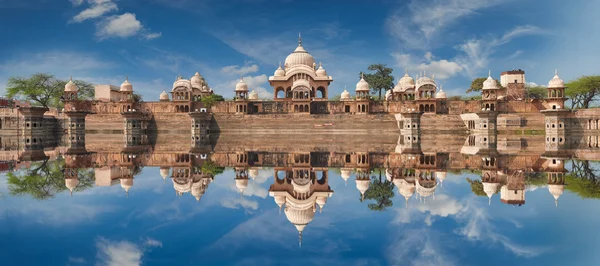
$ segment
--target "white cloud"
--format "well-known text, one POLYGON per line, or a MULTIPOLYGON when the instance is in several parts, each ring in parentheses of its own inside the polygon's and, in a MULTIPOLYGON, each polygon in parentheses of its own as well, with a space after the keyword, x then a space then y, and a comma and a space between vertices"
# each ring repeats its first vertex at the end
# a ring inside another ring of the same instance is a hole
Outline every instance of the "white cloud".
POLYGON ((81 6, 79 5, 83 4, 84 0, 69 0, 72 4, 74 6, 81 6))
MULTIPOLYGON (((109 0, 89 0, 91 6, 88 8, 82 11, 77 15, 73 18, 73 22, 77 22, 78 23, 90 19, 98 18, 110 12, 118 10, 117 5, 113 2, 109 0)), ((77 6, 82 4, 83 0, 77 1, 72 1, 73 4, 77 6)))
POLYGON ((161 247, 162 249, 163 245, 162 242, 155 239, 150 238, 146 238, 143 243, 144 246, 149 247, 161 247))
POLYGON ((98 29, 96 34, 99 39, 105 39, 113 37, 125 38, 133 36, 137 34, 143 27, 140 21, 138 21, 135 14, 129 13, 125 13, 125 14, 113 16, 107 18, 103 21, 97 25, 98 29))
POLYGON ((120 266, 141 265, 143 253, 142 249, 135 244, 127 241, 112 242, 107 240, 101 237, 96 243, 97 250, 97 255, 98 261, 97 265, 116 266, 120 266))
POLYGON ((250 200, 246 197, 242 197, 238 198, 228 198, 221 200, 221 205, 226 208, 233 209, 239 209, 240 207, 246 210, 250 210, 254 211, 258 209, 258 202, 251 200, 250 200))
POLYGON ((440 60, 438 61, 432 61, 429 63, 424 63, 417 66, 416 65, 416 69, 430 73, 435 75, 435 79, 447 79, 456 75, 463 71, 463 67, 459 65, 459 64, 455 62, 451 62, 447 60, 440 60))
MULTIPOLYGON (((267 89, 268 85, 268 78, 266 74, 255 76, 247 76, 243 77, 244 82, 247 83, 249 90, 251 91, 253 90, 257 92, 260 99, 272 99, 273 95, 271 89, 267 89)), ((239 77, 238 79, 233 79, 219 85, 215 86, 215 91, 220 94, 225 95, 233 93, 234 88, 239 81, 239 77)))
POLYGON ((426 229, 405 229, 395 231, 403 233, 396 233, 391 236, 391 242, 386 249, 385 255, 389 264, 394 265, 455 265, 454 259, 451 257, 452 251, 449 251, 450 246, 446 246, 442 237, 439 237, 436 232, 426 229))
POLYGON ((150 33, 146 34, 143 36, 146 40, 150 40, 154 39, 159 38, 163 35, 162 34, 161 32, 157 33, 150 33))
POLYGON ((68 263, 71 264, 86 264, 86 260, 84 258, 80 257, 73 257, 69 256, 68 259, 68 263))
POLYGON ((221 72, 225 74, 232 75, 246 75, 252 73, 258 72, 259 70, 259 66, 255 64, 251 64, 253 65, 248 65, 242 66, 236 65, 226 66, 221 69, 221 72))
POLYGON ((428 201, 424 204, 419 204, 416 208, 420 211, 424 213, 428 213, 434 216, 446 217, 457 214, 464 207, 453 198, 449 197, 450 196, 443 194, 439 194, 441 195, 436 195, 436 199, 428 201))
POLYGON ((424 57, 426 57, 424 58, 428 61, 431 61, 433 57, 433 54, 431 52, 427 52, 424 57))

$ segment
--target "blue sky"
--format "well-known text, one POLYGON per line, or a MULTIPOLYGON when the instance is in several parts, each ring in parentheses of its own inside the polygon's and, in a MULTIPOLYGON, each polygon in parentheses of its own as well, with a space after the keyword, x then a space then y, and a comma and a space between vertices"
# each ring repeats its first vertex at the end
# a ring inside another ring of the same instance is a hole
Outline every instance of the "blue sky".
POLYGON ((198 70, 217 93, 231 97, 235 83, 240 75, 263 97, 270 97, 272 92, 266 80, 297 44, 297 32, 302 32, 304 46, 334 78, 329 95, 339 94, 346 85, 353 90, 359 73, 372 63, 384 63, 394 68, 397 79, 408 67, 412 77, 422 70, 433 75, 450 95, 459 95, 468 87, 473 77, 485 76, 489 68, 497 79, 501 71, 516 68, 525 69, 528 81, 545 85, 557 68, 563 79, 569 80, 585 74, 598 74, 596 62, 600 61, 596 48, 600 34, 600 23, 595 18, 600 2, 583 0, 565 1, 555 0, 430 0, 393 1, 389 0, 355 1, 233 0, 229 1, 207 0, 202 1, 184 0, 0 0, 0 35, 6 37, 0 45, 0 91, 10 76, 26 76, 36 72, 49 72, 66 79, 69 75, 98 84, 120 84, 128 74, 136 90, 147 100, 157 100, 161 90, 169 91, 178 73, 189 78, 198 70))
POLYGON ((273 170, 262 169, 241 198, 235 186, 233 170, 228 170, 214 179, 199 203, 189 193, 180 198, 175 195, 171 180, 163 181, 157 168, 144 168, 141 174, 136 176, 128 198, 118 184, 111 187, 95 187, 73 195, 64 193, 49 201, 37 201, 27 197, 14 197, 9 194, 5 176, 0 176, 0 247, 0 261, 7 265, 176 265, 304 265, 308 264, 351 265, 595 265, 599 258, 595 248, 599 243, 594 231, 600 219, 598 200, 583 200, 567 191, 561 197, 558 209, 546 187, 529 187, 526 196, 527 204, 518 208, 500 203, 498 194, 494 196, 489 207, 487 197, 474 197, 465 178, 479 179, 478 175, 449 173, 442 186, 437 186, 435 199, 429 198, 423 203, 410 197, 408 210, 403 199, 395 189, 394 205, 387 212, 372 212, 367 209, 368 202, 361 202, 352 176, 346 186, 340 175, 330 170, 330 184, 334 192, 324 208, 304 230, 302 249, 298 248, 297 233, 267 192, 273 178, 273 170))

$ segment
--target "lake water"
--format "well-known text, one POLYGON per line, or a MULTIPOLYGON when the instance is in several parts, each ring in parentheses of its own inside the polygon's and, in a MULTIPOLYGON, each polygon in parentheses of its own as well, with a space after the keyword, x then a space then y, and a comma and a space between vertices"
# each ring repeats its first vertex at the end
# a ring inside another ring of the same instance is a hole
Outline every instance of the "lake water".
POLYGON ((600 222, 600 183, 597 179, 599 166, 596 162, 578 159, 569 151, 566 156, 543 151, 524 154, 508 154, 496 150, 474 153, 460 151, 358 152, 308 151, 289 153, 282 151, 230 152, 168 153, 158 156, 158 148, 140 151, 73 149, 55 147, 41 152, 12 151, 19 159, 2 161, 4 171, 0 176, 0 261, 2 265, 518 265, 597 265, 600 255, 596 249, 600 243, 596 227, 600 222))

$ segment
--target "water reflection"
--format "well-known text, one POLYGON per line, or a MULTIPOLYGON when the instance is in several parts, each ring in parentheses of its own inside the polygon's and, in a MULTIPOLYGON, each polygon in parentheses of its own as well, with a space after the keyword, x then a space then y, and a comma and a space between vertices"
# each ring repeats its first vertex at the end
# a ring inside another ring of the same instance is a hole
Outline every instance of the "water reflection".
MULTIPOLYGON (((517 257, 534 258, 543 251, 517 253, 514 242, 521 238, 512 234, 500 235, 500 229, 486 238, 480 235, 491 227, 490 218, 481 213, 476 200, 485 197, 489 209, 503 206, 530 207, 521 214, 494 208, 518 228, 529 219, 525 215, 553 215, 537 211, 548 202, 553 202, 556 214, 564 193, 572 193, 582 198, 599 198, 600 194, 598 179, 597 150, 587 144, 586 137, 571 137, 562 145, 546 145, 545 135, 511 139, 479 136, 427 136, 405 134, 398 137, 372 138, 368 136, 354 136, 345 141, 343 137, 317 138, 309 142, 291 144, 274 136, 220 136, 218 140, 180 141, 179 135, 136 135, 135 139, 112 134, 78 134, 76 137, 66 135, 57 141, 43 141, 44 145, 3 145, 1 168, 6 174, 7 190, 18 204, 56 204, 61 195, 70 195, 72 202, 86 202, 89 195, 103 187, 121 186, 121 194, 133 208, 174 208, 177 215, 181 215, 182 204, 194 203, 186 212, 192 217, 203 211, 203 225, 211 230, 201 232, 215 243, 204 242, 197 245, 207 256, 206 264, 235 264, 233 260, 208 256, 206 252, 220 250, 220 243, 236 230, 222 232, 220 228, 253 228, 247 234, 258 243, 273 243, 257 234, 263 229, 249 221, 260 219, 274 223, 284 217, 288 227, 293 224, 301 251, 313 254, 317 241, 336 242, 333 238, 372 242, 389 237, 383 228, 369 236, 359 228, 364 224, 379 224, 378 218, 412 224, 417 213, 427 213, 420 226, 429 227, 438 220, 438 228, 447 239, 489 240, 503 245, 505 252, 513 250, 517 257), (148 179, 161 181, 144 186, 173 188, 177 204, 170 207, 170 198, 161 197, 158 203, 138 184, 148 179), (347 218, 350 222, 347 228, 317 233, 327 223, 343 224, 347 218), (545 198, 531 196, 537 188, 548 190, 545 198), (349 217, 365 210, 373 213, 360 219, 349 217), (222 210, 240 209, 243 213, 235 217, 222 210), (459 201, 465 191, 477 198, 459 201), (453 229, 452 224, 466 221, 467 227, 453 229), (442 217, 454 217, 455 222, 445 221, 442 217), (272 141, 255 141, 256 137, 272 141), (235 198, 226 191, 235 191, 235 198)), ((163 214, 149 228, 136 233, 142 235, 159 232, 161 227, 168 228, 173 221, 163 214)), ((132 209, 118 219, 133 220, 148 219, 148 213, 139 213, 132 209)), ((432 239, 436 237, 424 229, 411 228, 414 232, 432 239)), ((273 239, 278 234, 287 239, 292 233, 284 230, 280 233, 267 230, 273 239)), ((389 259, 370 261, 374 264, 402 264, 389 259)), ((109 240, 101 239, 96 245, 108 250, 109 240)), ((481 261, 462 257, 458 260, 478 265, 481 261)), ((405 235, 406 245, 422 244, 405 235)), ((289 253, 287 243, 273 248, 289 253)), ((95 201, 110 200, 108 195, 100 195, 95 201)), ((498 251, 488 254, 503 262, 498 251)), ((566 211, 578 200, 572 197, 566 211)), ((143 253, 143 244, 136 244, 138 252, 143 253)), ((193 226, 191 221, 177 226, 193 226)), ((362 248, 351 244, 351 250, 362 248)), ((259 247, 251 247, 262 252, 267 252, 259 247)), ((3 222, 12 219, 7 214, 3 222)), ((10 142, 12 138, 1 138, 10 142)))

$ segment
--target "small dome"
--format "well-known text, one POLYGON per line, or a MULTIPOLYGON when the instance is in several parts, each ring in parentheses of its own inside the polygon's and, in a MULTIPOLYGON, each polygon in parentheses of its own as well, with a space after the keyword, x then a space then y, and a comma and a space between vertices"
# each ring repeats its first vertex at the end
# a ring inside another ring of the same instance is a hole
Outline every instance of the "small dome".
POLYGON ((314 69, 315 61, 315 60, 302 46, 302 42, 300 37, 299 40, 298 47, 297 47, 294 52, 287 56, 285 60, 285 69, 291 68, 298 65, 302 65, 310 67, 314 69))
POLYGON ((346 87, 343 92, 341 94, 340 100, 344 101, 349 100, 350 100, 350 94, 346 89, 346 87))
POLYGON ((77 92, 78 90, 78 89, 77 85, 73 82, 72 77, 70 79, 65 86, 64 92, 77 92))
POLYGON ((487 196, 490 198, 498 191, 498 188, 500 184, 498 183, 482 182, 483 186, 483 189, 487 196))
POLYGON ((167 94, 164 90, 160 95, 160 101, 169 101, 169 97, 168 92, 167 94))
POLYGON ((406 199, 407 199, 414 195, 416 189, 414 184, 408 182, 404 179, 403 179, 398 178, 393 180, 394 185, 398 188, 399 193, 406 199))
POLYGON ((368 189, 370 184, 370 180, 366 179, 365 180, 361 179, 357 179, 355 180, 357 189, 364 195, 364 194, 368 189))
POLYGON ((196 72, 194 76, 191 77, 190 81, 192 88, 201 89, 205 86, 205 81, 203 77, 198 73, 200 72, 196 72))
POLYGON ((236 179, 235 182, 236 187, 237 187, 239 192, 242 193, 248 186, 248 179, 236 179))
POLYGON ((133 89, 132 84, 128 81, 128 77, 126 77, 126 80, 121 84, 120 91, 123 92, 133 92, 133 89))
POLYGON ((253 90, 253 91, 250 92, 248 97, 250 101, 251 100, 258 100, 258 98, 259 100, 258 93, 253 90))
POLYGON ((192 185, 191 194, 197 201, 200 201, 201 198, 205 192, 205 190, 201 182, 197 182, 199 183, 195 183, 192 185))
POLYGON ((397 85, 401 90, 405 90, 408 88, 414 88, 415 86, 415 82, 413 78, 408 75, 408 69, 404 76, 400 79, 397 85))
POLYGON ((356 92, 368 92, 370 87, 368 83, 364 80, 364 75, 362 75, 360 80, 356 85, 356 92))
POLYGON ((318 204, 321 209, 322 209, 324 205, 325 205, 327 201, 327 197, 323 196, 318 196, 316 199, 316 203, 318 204))
POLYGON ((160 168, 160 174, 163 179, 166 179, 169 175, 170 169, 168 168, 160 168))
POLYGON ((281 62, 280 62, 278 67, 274 73, 274 76, 277 77, 284 77, 286 73, 284 69, 282 69, 281 64, 281 62))
POLYGON ((342 169, 340 170, 341 176, 344 180, 345 181, 346 181, 350 178, 351 174, 351 170, 349 169, 342 169))
POLYGON ((274 196, 275 203, 280 207, 282 207, 286 202, 286 197, 281 195, 276 195, 278 196, 274 196))
POLYGON ((483 90, 494 89, 498 89, 497 83, 491 76, 491 72, 490 70, 488 78, 484 81, 483 86, 483 90))
POLYGON ((322 66, 322 62, 321 64, 320 62, 319 67, 316 72, 316 75, 322 77, 327 76, 327 72, 325 70, 322 66))
POLYGON ((243 80, 243 78, 240 78, 240 80, 236 85, 235 91, 238 92, 244 92, 248 91, 248 86, 243 80))
POLYGON ((133 186, 133 179, 131 178, 122 178, 121 180, 120 178, 120 183, 121 187, 127 191, 133 186))
POLYGON ((248 173, 250 178, 254 179, 253 180, 257 177, 258 177, 259 173, 258 169, 249 169, 248 173))
POLYGON ((416 184, 416 191, 420 196, 424 197, 428 197, 434 194, 437 184, 434 182, 432 186, 429 186, 428 182, 424 184, 421 184, 421 180, 420 182, 418 178, 416 184))
POLYGON ((304 227, 312 221, 315 215, 315 212, 311 209, 307 209, 301 210, 290 208, 286 208, 284 212, 285 212, 286 217, 296 228, 299 232, 303 231, 304 227))
POLYGON ((78 186, 79 182, 77 178, 67 178, 69 179, 65 179, 65 185, 71 192, 78 186))
POLYGON ((419 78, 416 83, 416 87, 417 89, 421 87, 426 85, 430 85, 436 87, 437 87, 435 82, 434 79, 426 76, 423 76, 419 78))
POLYGON ((192 89, 190 80, 184 79, 180 76, 178 76, 176 80, 173 84, 173 90, 174 90, 179 87, 183 87, 189 90, 191 90, 192 89))
POLYGON ((563 80, 558 76, 558 72, 556 71, 555 70, 555 75, 552 80, 549 81, 548 88, 564 88, 565 86, 565 84, 563 80))
POLYGON ((447 97, 446 93, 445 93, 441 87, 440 86, 440 90, 435 94, 435 98, 438 99, 446 99, 447 97))
POLYGON ((564 192, 564 185, 554 184, 549 184, 548 187, 549 191, 555 199, 556 201, 564 192))
POLYGON ((447 172, 435 172, 436 179, 437 179, 441 182, 446 179, 447 175, 447 172))

